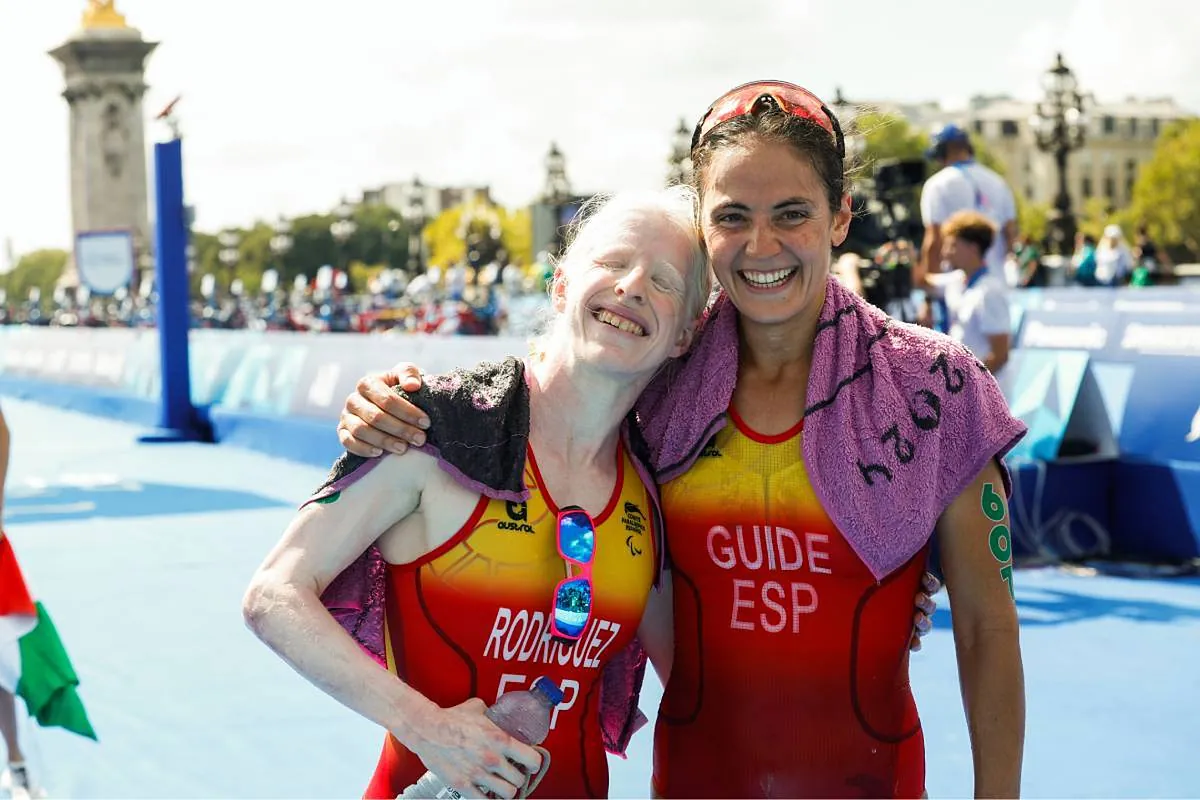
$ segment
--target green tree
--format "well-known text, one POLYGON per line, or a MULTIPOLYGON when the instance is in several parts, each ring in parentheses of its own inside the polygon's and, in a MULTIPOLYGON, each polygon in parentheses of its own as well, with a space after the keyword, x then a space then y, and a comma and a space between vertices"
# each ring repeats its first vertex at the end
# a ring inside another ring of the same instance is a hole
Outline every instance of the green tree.
MULTIPOLYGON (((440 214, 425 227, 424 235, 429 254, 429 264, 443 268, 465 260, 467 256, 466 243, 462 236, 462 221, 467 209, 461 205, 446 210, 440 214)), ((499 206, 492 206, 489 211, 494 212, 500 224, 500 246, 506 251, 509 259, 525 265, 532 263, 533 257, 531 212, 528 208, 509 210, 499 206)), ((483 214, 473 222, 471 232, 482 235, 488 225, 487 214, 483 214)))
POLYGON ((529 207, 512 210, 501 209, 502 241, 511 262, 526 266, 530 265, 534 259, 533 248, 532 217, 529 207))
POLYGON ((248 230, 240 231, 241 237, 238 248, 239 256, 235 276, 242 280, 245 293, 253 296, 259 292, 264 271, 272 265, 274 257, 270 249, 270 242, 275 233, 273 227, 261 221, 248 230))
POLYGON ((1051 210, 1048 204, 1028 202, 1020 194, 1016 194, 1019 233, 1029 237, 1033 242, 1040 243, 1044 242, 1048 233, 1048 224, 1051 210))
POLYGON ((388 206, 361 206, 356 210, 353 218, 357 226, 354 234, 347 243, 347 249, 354 259, 366 265, 396 268, 404 268, 407 263, 411 225, 401 217, 400 213, 388 206))
POLYGON ((1102 232, 1106 225, 1118 221, 1110 202, 1104 197, 1091 197, 1084 201, 1082 208, 1078 211, 1077 227, 1079 232, 1092 235, 1097 241, 1102 237, 1102 232))
POLYGON ((923 159, 925 151, 928 146, 928 136, 917 130, 906 120, 898 115, 870 112, 858 116, 853 123, 853 132, 862 137, 863 146, 862 155, 863 166, 869 171, 879 162, 894 159, 923 159))
POLYGON ((459 205, 442 212, 426 225, 424 232, 425 241, 428 251, 428 265, 444 269, 453 264, 463 261, 466 256, 466 245, 459 232, 464 210, 463 206, 459 205))
POLYGON ((1003 161, 989 148, 984 140, 978 136, 971 134, 969 137, 975 153, 975 160, 979 163, 991 169, 1003 177, 1007 177, 1007 168, 1003 161))
MULTIPOLYGON (((386 267, 407 268, 412 227, 396 210, 383 206, 358 206, 353 213, 354 231, 343 244, 336 241, 330 228, 338 219, 333 213, 309 214, 290 220, 291 247, 279 257, 271 251, 271 239, 277 234, 273 225, 261 221, 248 228, 237 230, 239 260, 233 273, 219 260, 220 246, 218 234, 195 230, 192 234, 195 267, 191 279, 192 295, 197 297, 204 274, 213 274, 221 291, 227 291, 233 277, 242 279, 246 293, 258 293, 265 270, 277 269, 281 287, 290 287, 298 275, 311 282, 322 265, 340 266, 348 270, 353 289, 364 290, 368 281, 386 267)), ((489 206, 472 225, 470 233, 485 238, 495 221, 499 221, 501 244, 511 258, 528 265, 532 260, 532 233, 529 209, 510 211, 498 206, 489 206)), ((466 247, 461 226, 466 208, 459 206, 442 213, 426 225, 421 234, 429 255, 429 264, 444 267, 466 259, 466 247)))
POLYGON ((1151 238, 1163 246, 1185 251, 1188 258, 1200 257, 1200 120, 1187 120, 1168 127, 1160 137, 1153 156, 1140 170, 1134 187, 1132 201, 1127 212, 1121 216, 1129 236, 1137 226, 1145 225, 1151 238))
POLYGON ((1 279, 10 302, 22 302, 26 300, 31 288, 36 287, 40 289, 43 301, 49 299, 52 295, 55 284, 62 275, 69 258, 68 251, 55 249, 42 249, 25 254, 18 261, 15 267, 1 279))
POLYGON ((338 247, 330 229, 336 218, 331 214, 310 214, 291 220, 291 230, 292 246, 283 260, 283 268, 281 272, 281 283, 291 284, 297 275, 303 275, 310 284, 320 267, 337 263, 338 247))
MULTIPOLYGON (((880 113, 867 113, 856 117, 853 131, 864 138, 863 161, 868 170, 877 162, 890 159, 924 159, 929 143, 929 135, 916 129, 899 115, 880 113)), ((1002 175, 1006 175, 1008 169, 980 136, 970 134, 970 139, 977 161, 1002 175)))
POLYGON ((348 278, 351 291, 357 293, 363 293, 368 291, 370 282, 381 274, 385 268, 379 265, 373 266, 358 261, 349 264, 348 270, 348 278))
POLYGON ((193 299, 199 299, 201 282, 205 274, 220 275, 222 268, 218 256, 220 248, 216 235, 194 230, 191 235, 191 244, 194 250, 192 273, 189 277, 190 294, 193 299))

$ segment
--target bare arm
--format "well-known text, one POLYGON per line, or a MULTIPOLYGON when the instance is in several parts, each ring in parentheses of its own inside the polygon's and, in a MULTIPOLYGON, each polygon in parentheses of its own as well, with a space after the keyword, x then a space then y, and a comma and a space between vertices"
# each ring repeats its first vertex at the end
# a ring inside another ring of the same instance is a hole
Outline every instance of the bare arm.
POLYGON ((310 503, 299 512, 253 578, 243 603, 243 614, 252 631, 304 677, 354 711, 386 728, 450 785, 469 793, 481 786, 503 797, 511 797, 524 778, 508 759, 534 772, 541 762, 537 752, 510 737, 483 716, 485 705, 479 698, 447 710, 440 707, 378 665, 347 634, 323 606, 319 597, 332 580, 386 531, 417 508, 429 474, 437 468, 433 459, 421 453, 405 458, 389 458, 341 492, 334 503, 310 503))
POLYGON ((913 285, 919 288, 927 288, 933 285, 929 280, 929 276, 939 272, 938 266, 941 260, 942 246, 942 236, 939 224, 928 224, 925 228, 920 257, 913 271, 913 285))
POLYGON ((991 351, 991 355, 984 361, 985 366, 994 374, 1004 366, 1009 358, 1010 346, 1010 335, 1005 333, 988 335, 988 339, 991 351))
POLYGON ((1004 238, 1005 252, 1011 252, 1019 234, 1019 228, 1017 219, 1011 219, 1005 223, 1002 230, 1002 234, 1004 238))
POLYGON ((976 797, 1019 797, 1025 721, 1025 697, 1016 608, 1012 593, 1011 534, 1000 472, 994 461, 989 464, 939 519, 938 534, 947 588, 949 593, 962 692, 973 753, 976 797))
POLYGON ((928 295, 928 291, 937 285, 930 278, 936 275, 942 249, 942 239, 939 224, 926 224, 920 254, 913 266, 912 276, 913 286, 926 292, 925 298, 917 311, 917 323, 926 327, 932 327, 933 323, 932 308, 933 304, 928 295))

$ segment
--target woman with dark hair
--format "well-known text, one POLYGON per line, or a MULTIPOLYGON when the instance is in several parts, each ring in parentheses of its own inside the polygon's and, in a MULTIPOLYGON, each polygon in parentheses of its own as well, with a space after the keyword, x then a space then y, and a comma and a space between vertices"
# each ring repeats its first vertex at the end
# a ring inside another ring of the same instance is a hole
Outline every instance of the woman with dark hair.
MULTIPOLYGON (((665 684, 655 735, 653 790, 658 796, 917 797, 925 791, 924 738, 907 676, 912 604, 937 531, 937 551, 954 610, 953 626, 974 762, 976 796, 1019 795, 1024 723, 1024 696, 1006 503, 1010 480, 1001 458, 1024 433, 989 372, 963 347, 944 335, 893 321, 830 278, 831 251, 845 239, 852 215, 842 129, 825 104, 797 85, 767 80, 738 87, 714 102, 695 129, 691 152, 701 203, 701 234, 722 291, 712 304, 690 352, 669 364, 635 407, 663 496, 673 613, 656 633, 644 625, 639 637, 665 684)), ((389 387, 417 383, 413 371, 404 367, 361 382, 338 426, 344 445, 365 454, 421 437, 417 412, 389 387)))

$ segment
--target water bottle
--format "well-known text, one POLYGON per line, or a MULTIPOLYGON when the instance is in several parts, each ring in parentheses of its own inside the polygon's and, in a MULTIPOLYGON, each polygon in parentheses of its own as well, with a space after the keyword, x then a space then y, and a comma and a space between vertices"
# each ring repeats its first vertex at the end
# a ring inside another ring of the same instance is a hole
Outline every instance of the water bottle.
MULTIPOLYGON (((563 699, 563 692, 552 680, 540 676, 534 681, 531 689, 506 693, 500 696, 495 703, 484 712, 489 719, 512 737, 528 745, 540 745, 549 734, 552 711, 563 699)), ((455 788, 448 786, 431 771, 427 771, 416 783, 408 787, 399 797, 405 800, 460 800, 462 796, 455 788)))

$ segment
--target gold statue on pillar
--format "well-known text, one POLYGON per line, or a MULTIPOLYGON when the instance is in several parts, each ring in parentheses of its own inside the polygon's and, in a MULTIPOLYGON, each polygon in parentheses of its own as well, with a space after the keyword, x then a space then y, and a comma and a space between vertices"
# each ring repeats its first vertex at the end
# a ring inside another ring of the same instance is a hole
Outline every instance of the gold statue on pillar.
POLYGON ((88 0, 88 6, 83 15, 82 23, 84 29, 109 28, 128 28, 125 17, 117 11, 114 5, 115 0, 88 0))

